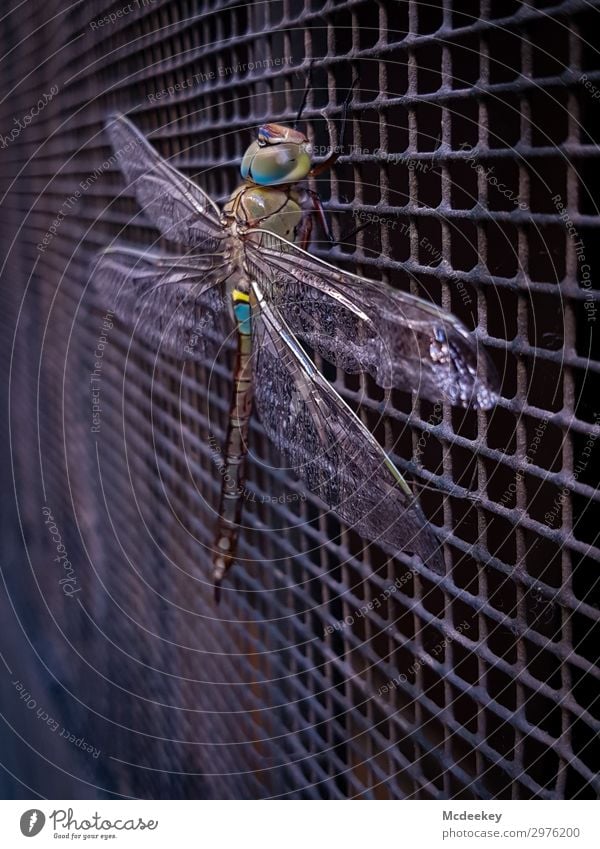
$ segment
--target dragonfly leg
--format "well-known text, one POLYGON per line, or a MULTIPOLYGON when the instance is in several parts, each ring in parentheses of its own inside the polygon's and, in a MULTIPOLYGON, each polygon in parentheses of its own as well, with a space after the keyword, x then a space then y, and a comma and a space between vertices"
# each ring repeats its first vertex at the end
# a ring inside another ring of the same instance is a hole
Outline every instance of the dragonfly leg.
MULTIPOLYGON (((326 212, 318 193, 309 190, 307 191, 312 207, 309 212, 317 215, 322 230, 327 240, 332 247, 343 243, 367 227, 370 222, 366 222, 356 227, 341 235, 340 239, 336 239, 332 232, 326 212)), ((306 240, 303 239, 304 233, 299 237, 298 244, 306 250, 311 231, 309 227, 308 232, 308 236, 306 240)), ((307 214, 306 219, 310 222, 310 218, 307 214)))
POLYGON ((295 239, 295 243, 299 245, 302 249, 307 250, 309 246, 313 227, 312 217, 311 213, 315 211, 311 208, 306 215, 304 214, 300 225, 297 231, 295 239))
POLYGON ((309 173, 307 177, 316 177, 333 167, 341 155, 341 150, 335 150, 322 162, 314 166, 309 173))
POLYGON ((251 352, 252 342, 249 297, 236 289, 233 293, 234 311, 238 327, 238 332, 233 394, 229 419, 224 463, 221 467, 222 483, 218 523, 213 553, 212 576, 215 588, 215 599, 218 604, 220 596, 220 584, 236 558, 237 541, 242 510, 244 491, 244 476, 247 451, 247 441, 252 404, 253 388, 251 366, 251 352))
POLYGON ((335 238, 333 234, 324 208, 320 197, 317 192, 312 191, 308 191, 312 207, 311 211, 317 215, 321 228, 328 242, 333 245, 335 242, 335 238))
POLYGON ((307 177, 316 177, 333 167, 339 158, 343 150, 345 133, 349 103, 353 93, 354 89, 358 83, 358 78, 355 77, 342 106, 342 118, 339 139, 339 143, 336 149, 321 163, 314 166, 309 173, 307 177))

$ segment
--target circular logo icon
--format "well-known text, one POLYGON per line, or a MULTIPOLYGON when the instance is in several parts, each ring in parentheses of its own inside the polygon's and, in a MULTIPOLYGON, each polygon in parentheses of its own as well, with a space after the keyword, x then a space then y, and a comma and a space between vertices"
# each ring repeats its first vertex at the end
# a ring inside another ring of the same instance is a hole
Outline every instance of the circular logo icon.
POLYGON ((33 837, 40 833, 45 823, 45 815, 40 809, 30 809, 23 813, 20 819, 20 828, 23 835, 29 837, 33 837))

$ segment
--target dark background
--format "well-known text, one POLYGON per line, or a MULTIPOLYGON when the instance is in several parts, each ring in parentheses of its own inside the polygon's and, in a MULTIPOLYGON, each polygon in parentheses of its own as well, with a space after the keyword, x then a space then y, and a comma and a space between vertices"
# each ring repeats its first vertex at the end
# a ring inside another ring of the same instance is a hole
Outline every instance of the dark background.
POLYGON ((600 80, 598 3, 584 2, 243 2, 28 2, 6 4, 1 27, 0 187, 2 412, 1 417, 2 657, 0 661, 0 789, 4 797, 337 798, 594 798, 598 791, 599 676, 597 501, 598 369, 593 347, 598 319, 598 146, 600 80), (89 288, 93 252, 116 238, 147 246, 157 239, 124 185, 101 128, 108 113, 126 111, 161 152, 222 202, 237 183, 240 156, 263 120, 292 121, 301 99, 306 64, 317 57, 305 119, 316 145, 337 141, 341 104, 355 75, 345 159, 318 185, 339 234, 353 229, 357 211, 384 219, 322 256, 442 303, 475 329, 502 374, 503 399, 491 413, 438 408, 394 391, 383 418, 383 393, 371 382, 320 365, 373 431, 422 492, 421 503, 445 543, 446 576, 442 579, 400 552, 395 558, 343 527, 286 470, 254 420, 247 483, 257 499, 247 504, 240 550, 247 563, 236 568, 217 609, 207 575, 220 478, 208 437, 222 441, 231 387, 228 352, 213 366, 182 366, 161 357, 119 323, 109 330, 101 371, 99 432, 93 432, 90 381, 106 308, 89 288), (50 510, 72 566, 78 593, 65 596, 43 508, 50 510), (366 617, 355 614, 400 577, 402 587, 366 617), (26 127, 22 120, 54 85, 58 90, 26 127), (324 630, 349 615, 355 622, 326 635, 324 630), (591 270, 591 287, 584 286, 582 254, 591 270), (559 218, 558 194, 572 227, 559 218))

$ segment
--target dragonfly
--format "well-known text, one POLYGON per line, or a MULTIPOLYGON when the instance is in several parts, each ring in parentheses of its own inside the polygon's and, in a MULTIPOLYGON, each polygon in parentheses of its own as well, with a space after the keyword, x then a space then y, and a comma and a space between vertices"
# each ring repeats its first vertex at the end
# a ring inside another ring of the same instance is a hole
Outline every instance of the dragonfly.
POLYGON ((315 165, 308 137, 294 126, 263 124, 241 160, 241 182, 221 209, 202 188, 163 158, 128 118, 118 114, 107 121, 106 129, 122 172, 145 215, 177 251, 169 255, 117 244, 100 252, 94 272, 95 285, 118 318, 136 327, 144 340, 174 358, 207 363, 219 341, 218 322, 223 320, 236 341, 232 396, 221 470, 222 486, 212 559, 212 577, 218 602, 222 580, 236 561, 243 500, 250 417, 254 409, 271 442, 313 493, 361 538, 414 554, 437 572, 444 570, 439 543, 404 476, 365 425, 316 366, 306 348, 347 373, 368 373, 383 390, 400 389, 431 401, 486 410, 497 401, 497 377, 490 359, 475 338, 456 317, 434 304, 390 285, 345 271, 310 253, 314 220, 327 229, 327 218, 318 194, 307 181, 334 165, 340 150, 315 165))

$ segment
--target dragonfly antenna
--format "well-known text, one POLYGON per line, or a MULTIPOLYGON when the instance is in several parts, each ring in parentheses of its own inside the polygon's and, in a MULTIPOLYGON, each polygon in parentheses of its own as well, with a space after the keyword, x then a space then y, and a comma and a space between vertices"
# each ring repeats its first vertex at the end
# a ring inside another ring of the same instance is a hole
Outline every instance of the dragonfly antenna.
POLYGON ((348 109, 354 90, 359 82, 358 77, 355 77, 349 89, 342 106, 342 120, 339 139, 339 149, 343 148, 345 131, 346 127, 348 109))
POLYGON ((307 72, 305 75, 305 86, 301 104, 294 123, 293 128, 296 129, 306 105, 308 95, 312 82, 312 72, 313 64, 315 60, 311 58, 307 72))

